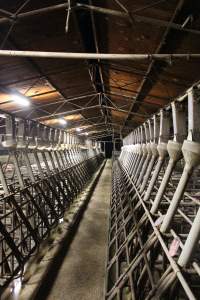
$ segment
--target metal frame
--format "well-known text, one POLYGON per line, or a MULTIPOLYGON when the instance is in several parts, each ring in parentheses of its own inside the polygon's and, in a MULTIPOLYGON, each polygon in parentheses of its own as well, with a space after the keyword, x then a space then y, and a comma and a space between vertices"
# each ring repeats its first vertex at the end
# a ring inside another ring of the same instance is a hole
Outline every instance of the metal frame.
POLYGON ((4 287, 16 276, 18 277, 23 271, 24 264, 38 247, 41 241, 47 238, 53 228, 58 225, 66 210, 71 204, 79 193, 81 192, 103 160, 103 157, 100 151, 100 145, 82 137, 72 135, 63 130, 51 128, 34 121, 21 119, 17 118, 12 115, 5 114, 5 118, 0 121, 5 123, 0 132, 0 152, 1 156, 0 169, 0 240, 0 294, 4 287))
POLYGON ((110 228, 107 273, 106 299, 146 299, 200 299, 200 266, 199 255, 200 251, 199 192, 200 137, 199 132, 200 98, 199 85, 195 84, 184 95, 163 109, 144 124, 126 137, 123 141, 123 147, 119 159, 113 163, 113 183, 111 203, 110 228), (155 129, 153 134, 152 126, 159 117, 160 125, 159 136, 155 139, 155 129))

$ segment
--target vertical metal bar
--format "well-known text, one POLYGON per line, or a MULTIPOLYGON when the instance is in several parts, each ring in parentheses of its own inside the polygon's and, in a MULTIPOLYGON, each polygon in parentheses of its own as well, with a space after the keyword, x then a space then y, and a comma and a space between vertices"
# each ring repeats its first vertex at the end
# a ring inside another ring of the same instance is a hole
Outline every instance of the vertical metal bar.
POLYGON ((38 155, 37 151, 35 151, 33 152, 36 163, 40 174, 41 178, 44 179, 44 173, 42 169, 40 161, 38 155))
POLYGON ((25 161, 27 168, 28 174, 30 178, 32 183, 36 182, 35 181, 35 178, 33 172, 30 162, 28 155, 28 154, 25 150, 23 153, 25 161))
POLYGON ((19 184, 21 188, 24 188, 24 182, 20 169, 19 164, 16 153, 12 153, 13 161, 14 165, 18 180, 19 180, 19 184))
POLYGON ((42 156, 45 166, 46 170, 48 175, 51 175, 51 172, 48 164, 47 159, 45 155, 45 152, 43 151, 41 151, 42 156))
POLYGON ((4 174, 3 172, 2 165, 0 162, 0 180, 2 184, 2 185, 5 195, 8 195, 9 193, 8 185, 4 174))

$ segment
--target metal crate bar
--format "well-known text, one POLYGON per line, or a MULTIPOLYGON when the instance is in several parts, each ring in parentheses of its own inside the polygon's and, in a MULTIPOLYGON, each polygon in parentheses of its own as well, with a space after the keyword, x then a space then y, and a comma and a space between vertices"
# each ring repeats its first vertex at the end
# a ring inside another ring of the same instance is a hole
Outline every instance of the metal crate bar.
POLYGON ((84 188, 94 173, 103 161, 103 156, 101 152, 99 143, 72 135, 61 129, 55 129, 44 125, 34 121, 21 119, 9 114, 1 114, 0 141, 0 292, 14 276, 18 276, 23 269, 25 263, 38 247, 42 241, 48 237, 52 229, 59 224, 66 210, 77 196, 84 188))
POLYGON ((135 299, 200 299, 200 209, 199 205, 200 187, 200 90, 198 85, 194 86, 186 91, 185 95, 164 108, 131 133, 123 140, 124 144, 119 158, 113 162, 112 196, 111 200, 107 271, 106 299, 128 300, 135 299))

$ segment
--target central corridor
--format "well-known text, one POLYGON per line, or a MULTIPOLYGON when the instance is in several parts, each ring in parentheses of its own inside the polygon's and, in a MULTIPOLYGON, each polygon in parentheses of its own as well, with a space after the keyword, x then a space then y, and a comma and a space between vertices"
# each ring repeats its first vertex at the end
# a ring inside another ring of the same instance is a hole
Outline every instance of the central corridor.
POLYGON ((62 299, 63 300, 87 300, 89 299, 102 300, 103 298, 105 282, 105 270, 107 254, 107 243, 109 214, 109 209, 111 186, 111 160, 108 160, 101 175, 87 208, 79 225, 78 230, 60 269, 57 277, 47 299, 52 300, 62 299))

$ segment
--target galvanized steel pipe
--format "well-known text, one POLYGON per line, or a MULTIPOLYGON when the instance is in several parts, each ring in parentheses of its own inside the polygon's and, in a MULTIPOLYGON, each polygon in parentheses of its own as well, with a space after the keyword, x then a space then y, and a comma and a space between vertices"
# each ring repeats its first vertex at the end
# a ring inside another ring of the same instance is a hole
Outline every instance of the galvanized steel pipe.
POLYGON ((151 60, 155 59, 156 60, 165 60, 182 59, 186 60, 193 59, 200 59, 200 53, 172 54, 132 54, 100 53, 81 53, 63 52, 59 52, 37 51, 30 51, 26 50, 22 51, 16 50, 0 50, 0 56, 13 57, 23 57, 42 58, 69 59, 93 59, 98 60, 96 59, 109 60, 131 60, 129 61, 151 60))

